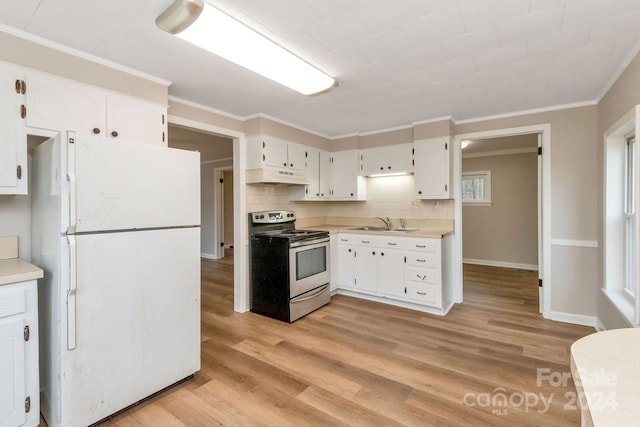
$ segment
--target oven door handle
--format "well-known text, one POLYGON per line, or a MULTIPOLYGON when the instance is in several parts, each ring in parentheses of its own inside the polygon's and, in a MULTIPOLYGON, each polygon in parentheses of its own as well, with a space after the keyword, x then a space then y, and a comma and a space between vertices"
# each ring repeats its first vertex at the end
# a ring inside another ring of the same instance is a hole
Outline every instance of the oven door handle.
POLYGON ((311 295, 301 298, 297 297, 292 299, 291 302, 293 303, 302 302, 307 300, 312 299, 325 292, 329 289, 329 285, 323 285, 321 289, 311 295))
POLYGON ((291 243, 290 246, 292 248, 304 246, 307 246, 322 243, 329 242, 330 239, 327 237, 323 238, 322 238, 311 240, 304 240, 296 242, 291 243))

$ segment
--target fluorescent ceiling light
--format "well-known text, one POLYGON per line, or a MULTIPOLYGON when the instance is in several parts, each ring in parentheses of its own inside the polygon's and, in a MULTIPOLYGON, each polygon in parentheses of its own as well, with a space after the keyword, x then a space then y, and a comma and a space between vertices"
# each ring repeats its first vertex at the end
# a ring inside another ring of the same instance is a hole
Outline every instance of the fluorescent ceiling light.
POLYGON ((331 77, 240 22, 205 2, 199 16, 197 12, 189 13, 185 11, 199 0, 176 0, 156 21, 158 27, 175 35, 184 40, 301 93, 305 95, 318 95, 329 91, 337 86, 337 82, 331 77), (195 20, 190 26, 187 22, 195 20))

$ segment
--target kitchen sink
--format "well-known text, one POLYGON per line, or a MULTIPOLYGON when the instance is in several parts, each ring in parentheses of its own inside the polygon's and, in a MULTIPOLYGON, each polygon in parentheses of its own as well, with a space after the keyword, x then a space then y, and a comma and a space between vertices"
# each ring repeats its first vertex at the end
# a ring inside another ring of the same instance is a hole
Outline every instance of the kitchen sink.
POLYGON ((352 227, 348 229, 351 230, 370 231, 385 231, 386 229, 385 227, 371 226, 361 226, 359 227, 352 227))
POLYGON ((394 228, 388 229, 384 227, 370 226, 362 226, 358 227, 352 227, 348 229, 350 230, 367 231, 380 231, 401 232, 410 232, 420 230, 417 228, 394 228))

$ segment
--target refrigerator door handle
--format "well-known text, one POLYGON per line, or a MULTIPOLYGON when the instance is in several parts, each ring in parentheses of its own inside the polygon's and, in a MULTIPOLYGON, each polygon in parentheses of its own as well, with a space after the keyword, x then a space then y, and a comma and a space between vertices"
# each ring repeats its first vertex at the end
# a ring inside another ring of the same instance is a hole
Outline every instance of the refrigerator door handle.
POLYGON ((76 213, 77 199, 76 176, 75 163, 75 151, 76 139, 75 132, 71 131, 67 131, 67 178, 69 182, 69 223, 67 233, 71 234, 75 233, 76 227, 77 217, 76 213))
POLYGON ((69 247, 69 268, 69 287, 67 295, 67 349, 72 350, 76 348, 76 302, 77 280, 77 267, 76 262, 77 258, 76 241, 74 236, 67 236, 69 247))

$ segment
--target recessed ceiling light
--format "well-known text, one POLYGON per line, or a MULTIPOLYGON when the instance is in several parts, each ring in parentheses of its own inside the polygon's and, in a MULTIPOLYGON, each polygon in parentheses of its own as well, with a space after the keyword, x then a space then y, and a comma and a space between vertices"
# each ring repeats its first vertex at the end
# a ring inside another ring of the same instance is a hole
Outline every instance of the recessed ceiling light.
POLYGON ((305 95, 318 95, 329 91, 337 86, 336 80, 239 21, 202 0, 177 0, 156 19, 156 24, 159 28, 195 45, 301 93, 305 95))

